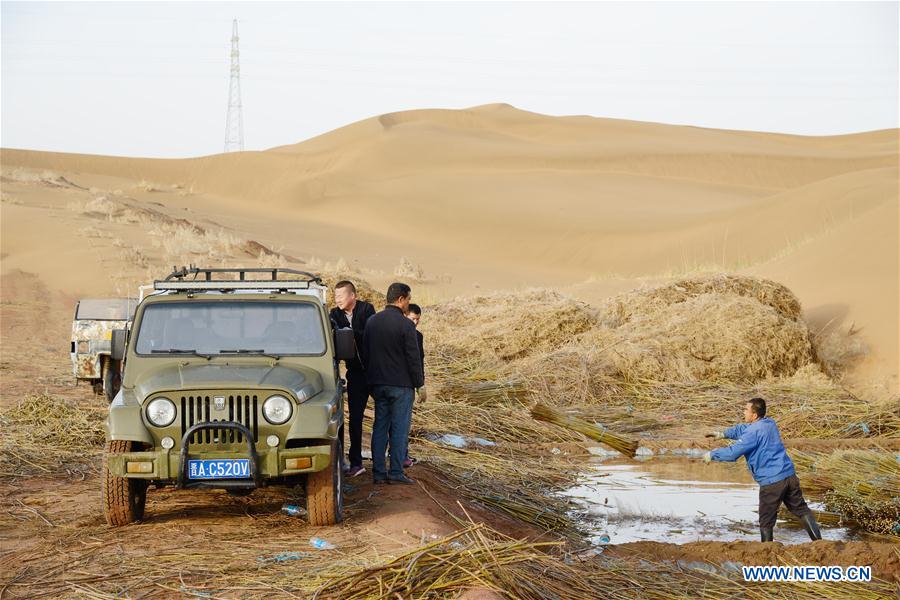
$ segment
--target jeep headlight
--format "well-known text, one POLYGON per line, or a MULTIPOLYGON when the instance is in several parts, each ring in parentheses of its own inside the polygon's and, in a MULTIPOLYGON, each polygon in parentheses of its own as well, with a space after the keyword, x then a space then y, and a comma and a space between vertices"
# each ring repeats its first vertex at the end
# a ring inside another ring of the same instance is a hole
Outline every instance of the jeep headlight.
POLYGON ((174 403, 166 397, 160 397, 152 400, 147 407, 147 417, 151 424, 157 427, 165 427, 169 425, 175 420, 176 414, 176 408, 174 403))
POLYGON ((288 421, 292 413, 292 404, 290 400, 280 395, 273 395, 264 402, 262 408, 265 419, 270 423, 274 425, 279 425, 288 421))

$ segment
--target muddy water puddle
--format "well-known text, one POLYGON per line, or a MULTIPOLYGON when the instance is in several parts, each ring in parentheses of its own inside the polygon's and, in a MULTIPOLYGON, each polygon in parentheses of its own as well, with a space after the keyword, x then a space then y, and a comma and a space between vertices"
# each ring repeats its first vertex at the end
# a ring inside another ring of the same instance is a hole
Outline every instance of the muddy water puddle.
MULTIPOLYGON (((758 520, 758 489, 743 464, 714 463, 707 465, 696 459, 687 457, 667 458, 652 457, 633 461, 603 458, 594 458, 576 486, 566 492, 587 514, 592 526, 594 542, 614 544, 641 541, 684 543, 695 541, 759 541, 758 520)), ((775 540, 788 545, 810 541, 806 532, 795 521, 779 519, 775 531, 775 540)), ((860 539, 847 528, 829 527, 820 524, 823 538, 830 540, 860 539)), ((823 509, 820 504, 808 502, 813 509, 823 509)))

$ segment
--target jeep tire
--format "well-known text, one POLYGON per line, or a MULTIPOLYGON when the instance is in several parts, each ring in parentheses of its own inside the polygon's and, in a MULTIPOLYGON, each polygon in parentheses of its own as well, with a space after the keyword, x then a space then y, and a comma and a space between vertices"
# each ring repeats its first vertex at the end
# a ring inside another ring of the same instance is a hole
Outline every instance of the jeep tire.
POLYGON ((102 381, 102 389, 101 393, 106 396, 108 402, 112 402, 117 394, 121 384, 120 377, 120 362, 109 358, 104 358, 101 363, 102 381))
POLYGON ((307 508, 310 524, 316 526, 334 525, 342 521, 343 498, 341 461, 342 449, 340 442, 336 440, 331 443, 331 454, 329 467, 321 471, 309 474, 307 480, 307 508))
POLYGON ((132 451, 134 442, 128 441, 109 441, 106 446, 106 450, 103 457, 103 480, 102 489, 105 517, 108 525, 116 527, 143 520, 148 482, 144 480, 113 476, 109 471, 108 458, 110 454, 126 453, 132 451))

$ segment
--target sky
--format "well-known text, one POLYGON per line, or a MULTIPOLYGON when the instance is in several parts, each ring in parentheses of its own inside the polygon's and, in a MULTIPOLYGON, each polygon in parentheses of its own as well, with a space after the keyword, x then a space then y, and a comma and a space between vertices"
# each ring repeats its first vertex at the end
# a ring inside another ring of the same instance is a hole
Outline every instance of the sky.
POLYGON ((232 20, 238 18, 245 150, 259 150, 300 141, 365 118, 395 111, 423 108, 461 108, 499 102, 550 115, 587 115, 718 128, 828 135, 898 127, 898 2, 605 2, 281 3, 1 2, 0 144, 4 147, 143 157, 186 157, 219 153, 224 149, 232 20))

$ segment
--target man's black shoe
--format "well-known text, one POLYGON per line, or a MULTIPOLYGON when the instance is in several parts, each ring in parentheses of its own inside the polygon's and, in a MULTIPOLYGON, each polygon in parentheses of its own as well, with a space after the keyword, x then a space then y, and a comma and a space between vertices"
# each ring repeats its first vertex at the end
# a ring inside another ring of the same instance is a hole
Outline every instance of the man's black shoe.
POLYGON ((394 484, 414 484, 416 481, 404 475, 396 478, 388 478, 389 483, 394 484))
POLYGON ((376 485, 385 484, 389 483, 388 479, 375 478, 374 480, 373 478, 373 484, 376 485))

